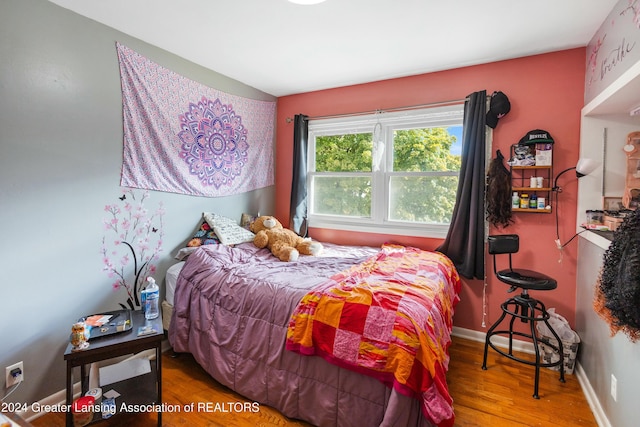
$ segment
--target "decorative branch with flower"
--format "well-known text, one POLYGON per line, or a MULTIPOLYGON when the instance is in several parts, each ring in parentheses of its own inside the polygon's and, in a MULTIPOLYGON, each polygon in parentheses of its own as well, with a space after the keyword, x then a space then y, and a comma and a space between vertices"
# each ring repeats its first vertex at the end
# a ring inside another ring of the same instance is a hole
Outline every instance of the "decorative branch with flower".
POLYGON ((158 208, 150 215, 144 204, 149 197, 149 193, 145 191, 141 196, 135 194, 133 190, 128 190, 119 198, 119 202, 105 205, 104 211, 108 213, 108 217, 103 219, 105 231, 102 241, 101 253, 103 258, 103 269, 109 277, 116 279, 112 286, 115 291, 124 290, 127 294, 126 304, 119 303, 123 309, 130 309, 134 310, 140 307, 140 292, 143 288, 147 278, 156 272, 156 263, 162 250, 163 238, 163 223, 162 219, 165 212, 163 203, 159 202, 158 208))

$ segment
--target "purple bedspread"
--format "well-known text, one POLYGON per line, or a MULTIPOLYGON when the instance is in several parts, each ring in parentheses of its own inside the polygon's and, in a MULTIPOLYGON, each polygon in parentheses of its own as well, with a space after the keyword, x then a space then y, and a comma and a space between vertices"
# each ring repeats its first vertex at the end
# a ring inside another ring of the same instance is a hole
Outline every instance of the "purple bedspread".
POLYGON ((173 315, 169 331, 169 340, 175 352, 189 352, 213 378, 251 400, 276 408, 288 417, 304 420, 318 426, 388 426, 401 427, 430 425, 423 416, 418 401, 400 394, 375 379, 330 364, 320 357, 304 356, 285 350, 286 333, 291 315, 298 303, 307 292, 333 275, 363 261, 379 250, 372 248, 326 245, 323 257, 302 257, 296 262, 281 262, 265 249, 258 249, 250 243, 231 248, 223 245, 206 245, 190 255, 178 278, 175 294, 173 315))

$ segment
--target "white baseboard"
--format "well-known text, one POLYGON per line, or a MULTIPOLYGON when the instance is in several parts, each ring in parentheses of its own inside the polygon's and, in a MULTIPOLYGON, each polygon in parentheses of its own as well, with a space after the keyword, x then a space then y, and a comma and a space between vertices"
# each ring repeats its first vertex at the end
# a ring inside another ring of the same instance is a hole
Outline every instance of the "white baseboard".
MULTIPOLYGON (((66 405, 66 390, 64 389, 48 396, 32 405, 25 411, 17 412, 20 416, 29 422, 45 414, 42 412, 34 412, 32 409, 33 406, 40 407, 52 405, 53 406, 66 405)), ((155 360, 155 352, 152 348, 133 355, 123 360, 128 360, 138 358, 145 357, 151 360, 155 360)), ((79 381, 74 384, 74 399, 80 396, 81 390, 81 385, 79 381)), ((167 351, 170 347, 167 339, 162 341, 162 352, 167 351)))
MULTIPOLYGON (((61 390, 39 401, 35 404, 30 406, 26 411, 21 411, 17 414, 27 421, 30 422, 36 419, 45 414, 45 412, 34 412, 32 408, 35 406, 41 407, 50 406, 57 406, 66 405, 66 390, 61 390)), ((81 392, 81 387, 80 382, 74 383, 74 399, 80 396, 81 392)))
MULTIPOLYGON (((574 372, 599 427, 612 427, 588 379, 584 370, 580 364, 576 363, 574 372)), ((452 335, 469 340, 485 343, 486 333, 478 331, 461 328, 453 326, 452 335)), ((513 349, 527 353, 534 353, 533 343, 519 340, 514 340, 513 345, 513 349)), ((494 336, 491 342, 500 347, 508 348, 508 339, 503 336, 494 336)))
MULTIPOLYGON (((576 362, 575 373, 599 427, 612 427, 581 365, 576 362)), ((453 326, 452 335, 473 341, 484 343, 485 341, 486 333, 482 332, 453 326)), ((40 406, 51 405, 61 405, 66 403, 66 390, 61 390, 39 401, 40 406)), ((529 353, 534 353, 533 347, 532 343, 522 341, 514 339, 513 350, 529 353)), ((29 422, 43 415, 43 413, 36 413, 30 410, 25 411, 19 414, 29 422)), ((508 341, 507 337, 497 336, 491 341, 496 345, 501 347, 508 348, 508 341)), ((79 396, 80 392, 80 382, 74 384, 74 398, 79 396)), ((163 352, 169 349, 168 342, 163 342, 163 352)), ((140 354, 135 356, 140 358, 140 354)))
MULTIPOLYGON (((455 336, 473 341, 485 343, 486 333, 478 331, 461 328, 453 326, 452 335, 455 336)), ((533 354, 534 352, 533 343, 514 339, 512 348, 516 351, 533 354)), ((498 335, 494 335, 491 340, 494 345, 504 348, 508 348, 508 337, 498 335)))
POLYGON ((575 373, 588 403, 593 413, 599 427, 612 427, 612 425, 608 419, 593 388, 592 387, 585 372, 580 363, 576 363, 575 373))

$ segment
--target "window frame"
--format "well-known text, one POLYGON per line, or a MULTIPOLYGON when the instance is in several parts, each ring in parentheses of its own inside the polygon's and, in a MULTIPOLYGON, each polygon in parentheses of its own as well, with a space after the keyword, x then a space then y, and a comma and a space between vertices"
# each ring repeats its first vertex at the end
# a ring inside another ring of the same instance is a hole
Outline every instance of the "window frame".
POLYGON ((462 126, 464 113, 464 102, 450 105, 362 115, 309 120, 307 183, 309 203, 308 221, 310 227, 349 231, 438 238, 446 238, 450 224, 420 223, 389 220, 390 180, 392 176, 459 176, 459 172, 420 172, 390 171, 393 167, 393 134, 395 130, 418 128, 462 126), (378 169, 374 164, 371 171, 361 172, 315 172, 315 145, 316 137, 353 133, 373 133, 374 157, 376 152, 376 132, 379 126, 379 137, 384 143, 384 151, 378 169), (344 217, 333 215, 312 213, 314 193, 313 188, 313 179, 318 176, 371 176, 372 197, 371 217, 344 217))

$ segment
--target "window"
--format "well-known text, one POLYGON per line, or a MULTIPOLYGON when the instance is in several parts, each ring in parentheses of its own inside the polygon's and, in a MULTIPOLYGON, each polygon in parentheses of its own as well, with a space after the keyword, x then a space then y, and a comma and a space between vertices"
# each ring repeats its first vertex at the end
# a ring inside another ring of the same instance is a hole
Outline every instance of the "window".
POLYGON ((309 120, 309 169, 308 173, 309 203, 309 224, 314 227, 432 237, 445 237, 454 207, 461 161, 463 103, 453 106, 329 119, 309 120))

